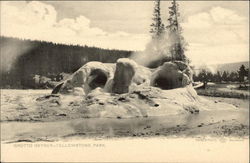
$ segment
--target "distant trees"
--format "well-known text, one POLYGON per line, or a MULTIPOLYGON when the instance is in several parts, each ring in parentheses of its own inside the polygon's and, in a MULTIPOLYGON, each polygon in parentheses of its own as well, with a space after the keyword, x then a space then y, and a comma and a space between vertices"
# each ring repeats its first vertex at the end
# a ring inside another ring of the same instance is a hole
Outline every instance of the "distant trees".
POLYGON ((247 80, 245 79, 249 80, 249 69, 246 69, 244 65, 241 65, 241 66, 238 71, 233 71, 229 73, 230 72, 225 71, 221 72, 217 71, 216 73, 212 73, 207 69, 201 69, 199 73, 195 75, 194 73, 194 78, 193 76, 194 81, 200 81, 204 83, 205 85, 208 82, 214 82, 218 83, 225 82, 243 82, 247 80))
POLYGON ((247 80, 249 81, 250 72, 249 74, 249 68, 246 69, 247 73, 247 80))
POLYGON ((209 81, 210 80, 209 77, 208 73, 211 73, 206 69, 202 69, 196 78, 195 76, 194 79, 194 80, 198 79, 199 81, 203 82, 203 87, 206 88, 207 84, 209 81))
POLYGON ((240 82, 244 82, 244 78, 247 77, 248 77, 249 71, 248 69, 247 71, 244 65, 240 65, 242 66, 240 67, 238 72, 239 76, 239 80, 240 82))
POLYGON ((225 71, 224 71, 222 75, 222 81, 229 81, 229 77, 228 79, 229 73, 225 71))
POLYGON ((215 75, 214 73, 214 81, 218 83, 220 83, 222 80, 222 76, 220 72, 218 70, 215 75))
MULTIPOLYGON (((215 80, 215 76, 213 74, 207 66, 204 66, 204 68, 203 66, 197 75, 195 74, 194 73, 193 79, 194 81, 198 81, 203 82, 203 88, 206 88, 208 82, 214 81, 215 80)), ((220 76, 220 73, 219 74, 220 76)))
POLYGON ((1 58, 7 58, 13 47, 15 51, 17 43, 20 47, 30 46, 31 48, 20 55, 18 51, 17 52, 14 60, 9 71, 5 71, 1 68, 0 74, 1 76, 1 87, 22 88, 22 87, 31 88, 33 87, 33 77, 36 75, 44 76, 54 78, 59 74, 63 72, 68 73, 72 73, 81 67, 81 66, 90 61, 100 61, 106 63, 113 63, 120 58, 129 57, 133 52, 129 51, 105 49, 94 47, 83 46, 75 45, 68 45, 58 44, 50 42, 40 41, 23 40, 14 38, 4 37, 0 37, 1 43, 0 45, 1 49, 1 58), (1 47, 7 44, 9 48, 3 48, 1 47))
POLYGON ((235 82, 239 80, 239 76, 237 72, 231 72, 228 77, 228 81, 230 81, 235 82))

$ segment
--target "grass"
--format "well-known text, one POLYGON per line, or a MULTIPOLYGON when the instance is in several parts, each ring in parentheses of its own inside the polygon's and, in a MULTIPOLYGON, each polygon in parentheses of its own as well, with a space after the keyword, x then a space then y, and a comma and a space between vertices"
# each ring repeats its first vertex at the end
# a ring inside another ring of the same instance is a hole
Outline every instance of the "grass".
POLYGON ((198 89, 196 90, 198 94, 199 95, 215 97, 221 97, 230 98, 247 99, 250 97, 249 95, 249 91, 247 90, 243 90, 228 88, 229 84, 214 84, 216 85, 209 86, 205 89, 198 89))

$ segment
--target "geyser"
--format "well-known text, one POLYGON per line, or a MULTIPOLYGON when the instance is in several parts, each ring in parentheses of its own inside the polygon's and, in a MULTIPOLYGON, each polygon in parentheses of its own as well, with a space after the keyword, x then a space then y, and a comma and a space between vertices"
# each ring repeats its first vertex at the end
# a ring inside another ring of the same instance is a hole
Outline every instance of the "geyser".
POLYGON ((151 80, 150 85, 156 87, 158 87, 165 90, 183 87, 188 85, 191 83, 191 79, 189 78, 187 74, 185 74, 186 70, 188 67, 185 63, 181 62, 182 66, 180 66, 180 63, 165 62, 162 66, 158 67, 153 73, 151 77, 151 80))
POLYGON ((81 87, 84 91, 86 95, 88 94, 97 88, 101 88, 104 92, 120 94, 128 93, 132 91, 141 85, 144 86, 150 86, 157 87, 163 90, 175 89, 176 88, 184 87, 192 83, 192 73, 190 67, 183 62, 179 61, 175 62, 166 62, 161 66, 156 69, 149 69, 143 66, 137 65, 137 63, 130 59, 126 58, 120 58, 116 64, 109 64, 98 62, 89 62, 83 66, 70 77, 65 81, 57 86, 53 91, 54 94, 59 92, 66 93, 74 92, 74 88, 81 87))

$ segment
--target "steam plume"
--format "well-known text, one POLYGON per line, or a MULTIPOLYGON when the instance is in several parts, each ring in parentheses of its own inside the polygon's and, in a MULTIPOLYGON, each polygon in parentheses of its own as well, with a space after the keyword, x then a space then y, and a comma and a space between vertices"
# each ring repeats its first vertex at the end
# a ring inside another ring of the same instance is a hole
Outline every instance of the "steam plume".
POLYGON ((146 46, 144 51, 142 52, 136 52, 131 55, 131 58, 139 64, 144 66, 148 66, 153 62, 163 59, 171 60, 172 55, 171 57, 170 47, 175 43, 175 39, 174 38, 170 38, 166 31, 162 36, 156 39, 152 39, 146 46))
POLYGON ((9 41, 4 41, 2 37, 1 40, 0 48, 1 52, 1 72, 6 72, 10 71, 13 65, 18 57, 24 54, 28 51, 32 49, 32 45, 30 43, 24 42, 13 41, 7 40, 9 41))

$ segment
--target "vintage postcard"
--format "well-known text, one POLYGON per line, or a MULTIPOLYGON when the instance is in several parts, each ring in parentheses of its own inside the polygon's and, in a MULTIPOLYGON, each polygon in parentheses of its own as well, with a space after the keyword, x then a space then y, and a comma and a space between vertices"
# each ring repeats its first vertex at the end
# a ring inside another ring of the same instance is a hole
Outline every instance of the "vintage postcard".
POLYGON ((0 28, 1 72, 1 162, 249 162, 249 5, 249 1, 198 1, 164 0, 130 1, 1 1, 0 28))

